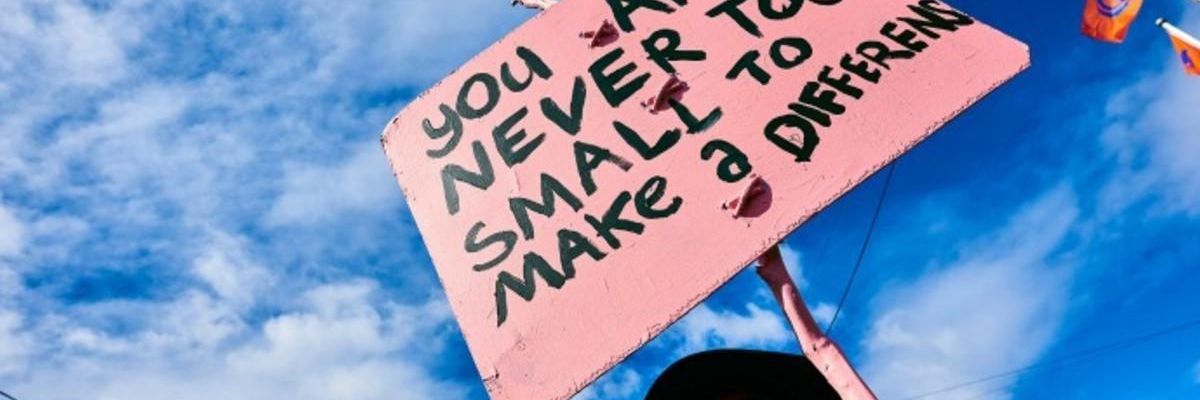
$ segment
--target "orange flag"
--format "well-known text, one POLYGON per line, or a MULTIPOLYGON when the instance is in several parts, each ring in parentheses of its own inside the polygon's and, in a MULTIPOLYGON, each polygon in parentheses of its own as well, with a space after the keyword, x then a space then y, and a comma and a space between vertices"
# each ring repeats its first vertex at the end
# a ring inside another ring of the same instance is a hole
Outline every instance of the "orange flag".
POLYGON ((1158 19, 1157 24, 1165 29, 1170 37, 1174 46, 1175 53, 1184 65, 1186 71, 1189 75, 1200 76, 1200 41, 1162 19, 1158 19))
POLYGON ((1116 43, 1123 42, 1131 24, 1137 16, 1143 4, 1143 0, 1086 0, 1082 32, 1086 35, 1095 39, 1107 42, 1116 43))

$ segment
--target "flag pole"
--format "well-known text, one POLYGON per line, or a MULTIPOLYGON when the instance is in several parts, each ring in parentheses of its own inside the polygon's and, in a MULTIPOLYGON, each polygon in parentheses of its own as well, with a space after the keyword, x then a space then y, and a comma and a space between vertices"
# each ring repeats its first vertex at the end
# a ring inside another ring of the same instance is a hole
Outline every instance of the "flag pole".
POLYGON ((1170 23, 1161 17, 1156 20, 1156 25, 1162 27, 1166 32, 1184 42, 1189 44, 1194 47, 1200 48, 1200 40, 1194 37, 1170 23))
POLYGON ((787 270, 778 246, 772 246, 758 260, 757 273, 771 290, 795 333, 805 356, 814 364, 843 400, 878 400, 873 393, 851 364, 840 347, 820 330, 804 300, 787 270))

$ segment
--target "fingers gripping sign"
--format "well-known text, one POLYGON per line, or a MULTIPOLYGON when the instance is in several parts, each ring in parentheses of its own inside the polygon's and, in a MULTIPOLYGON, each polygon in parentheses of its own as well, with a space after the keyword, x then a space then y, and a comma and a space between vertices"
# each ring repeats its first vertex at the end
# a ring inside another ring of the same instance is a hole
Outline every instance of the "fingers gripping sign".
POLYGON ((512 0, 512 5, 515 6, 520 5, 528 8, 541 10, 545 10, 552 6, 558 2, 558 0, 512 0))

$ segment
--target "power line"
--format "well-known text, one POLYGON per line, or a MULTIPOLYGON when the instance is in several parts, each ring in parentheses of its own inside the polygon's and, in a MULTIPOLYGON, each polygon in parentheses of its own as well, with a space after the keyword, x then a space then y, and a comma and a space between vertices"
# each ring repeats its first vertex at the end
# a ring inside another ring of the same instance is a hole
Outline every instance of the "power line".
POLYGON ((1129 347, 1200 326, 1200 319, 1197 319, 1157 331, 1113 342, 1103 345, 1075 352, 1059 358, 1041 362, 987 376, 981 378, 907 398, 904 400, 916 400, 961 389, 994 380, 1021 374, 1029 371, 1086 359, 1124 347, 1129 347))
POLYGON ((884 185, 881 191, 867 232, 853 268, 852 273, 844 289, 834 314, 826 330, 826 334, 828 337, 834 328, 846 300, 852 288, 871 240, 879 216, 891 183, 894 173, 896 165, 900 160, 898 159, 889 165, 884 185))
POLYGON ((6 393, 4 391, 0 390, 0 395, 9 400, 17 400, 17 399, 6 393))

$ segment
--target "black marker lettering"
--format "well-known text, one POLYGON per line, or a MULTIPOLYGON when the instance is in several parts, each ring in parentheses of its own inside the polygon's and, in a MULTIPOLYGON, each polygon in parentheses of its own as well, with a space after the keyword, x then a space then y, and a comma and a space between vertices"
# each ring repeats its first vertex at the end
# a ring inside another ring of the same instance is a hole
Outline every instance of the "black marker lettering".
POLYGON ((718 139, 710 142, 703 147, 701 153, 701 158, 706 161, 709 160, 719 151, 725 155, 718 164, 717 174, 719 179, 727 183, 735 183, 747 177, 753 170, 748 158, 745 153, 732 144, 723 140, 718 139))
POLYGON ((956 25, 965 26, 974 24, 974 20, 970 16, 960 12, 936 0, 923 0, 919 2, 919 6, 924 9, 931 11, 939 15, 950 18, 949 21, 956 25), (937 6, 945 6, 944 8, 937 6))
POLYGON ((788 108, 797 114, 806 118, 813 122, 825 127, 831 126, 831 117, 823 111, 817 109, 810 105, 804 103, 797 102, 788 104, 788 108))
POLYGON ((507 291, 511 291, 527 302, 532 300, 536 292, 537 285, 534 274, 540 275, 549 287, 557 289, 561 288, 568 278, 551 267, 547 261, 539 255, 533 252, 525 254, 523 266, 523 279, 517 277, 506 271, 499 273, 495 285, 495 297, 497 317, 497 326, 501 326, 506 321, 508 313, 507 304, 507 291))
POLYGON ((584 113, 583 112, 587 93, 586 86, 582 77, 576 77, 575 79, 570 102, 570 114, 565 113, 557 103, 548 97, 541 100, 540 104, 543 114, 565 132, 573 136, 579 133, 584 113))
POLYGON ((503 231, 494 233, 479 241, 478 236, 481 230, 486 228, 486 224, 482 222, 477 222, 469 231, 465 237, 464 248, 468 253, 476 253, 485 249, 495 244, 503 244, 503 250, 500 254, 488 261, 478 264, 472 268, 476 271, 485 271, 492 268, 501 263, 509 256, 514 249, 518 238, 515 232, 511 231, 503 231))
POLYGON ((898 20, 907 24, 914 29, 928 37, 934 39, 939 39, 941 36, 936 31, 956 32, 960 26, 974 23, 970 18, 953 10, 941 9, 931 6, 931 4, 939 4, 935 1, 923 1, 918 5, 910 5, 909 9, 924 19, 920 19, 905 17, 900 17, 898 20))
POLYGON ((739 8, 746 0, 726 0, 706 12, 706 16, 713 18, 723 14, 728 16, 744 30, 748 33, 756 37, 762 37, 762 33, 755 22, 752 20, 739 8))
POLYGON ((772 20, 783 20, 795 16, 800 10, 803 4, 804 0, 788 0, 787 4, 780 10, 773 10, 773 0, 758 0, 758 7, 761 14, 765 17, 772 20))
POLYGON ((528 136, 524 129, 519 129, 515 132, 511 132, 517 123, 524 119, 528 112, 527 107, 523 107, 507 118, 493 130, 493 138, 500 157, 508 167, 512 167, 525 161, 544 141, 546 135, 542 132, 522 146, 521 145, 528 136))
POLYGON ((576 272, 575 260, 584 255, 588 256, 594 261, 599 261, 604 259, 607 255, 603 252, 582 234, 578 232, 568 229, 563 229, 558 231, 558 243, 560 263, 568 279, 573 278, 576 272))
MULTIPOLYGON (((644 8, 668 14, 672 13, 676 10, 667 4, 657 0, 606 0, 619 27, 626 33, 631 32, 636 29, 630 17, 634 12, 641 8, 644 8)), ((682 2, 686 5, 686 0, 682 2)))
POLYGON ((668 103, 680 119, 685 125, 688 134, 695 134, 703 132, 707 130, 720 121, 723 115, 722 109, 717 107, 712 110, 702 119, 697 119, 695 116, 685 105, 674 99, 670 99, 668 103))
POLYGON ((768 140, 786 152, 795 156, 795 162, 810 162, 812 153, 821 140, 811 122, 797 115, 788 114, 772 119, 764 129, 764 133, 768 140), (801 130, 803 137, 803 146, 798 146, 790 140, 788 136, 781 135, 779 131, 786 127, 794 128, 801 130))
POLYGON ((861 98, 864 94, 863 90, 851 84, 852 76, 842 72, 839 77, 834 77, 830 75, 834 70, 833 68, 826 66, 822 70, 818 75, 818 81, 832 87, 843 94, 853 97, 857 99, 861 98))
POLYGON ((673 129, 666 132, 652 145, 648 143, 642 138, 638 132, 619 121, 614 121, 613 125, 620 137, 631 147, 645 160, 651 160, 664 153, 678 143, 682 136, 682 132, 678 129, 673 129))
POLYGON ((575 147, 575 153, 576 165, 580 180, 581 185, 589 196, 595 193, 597 187, 592 173, 604 162, 608 162, 613 164, 626 171, 632 168, 632 164, 625 160, 612 154, 609 150, 583 142, 576 142, 575 147))
POLYGON ((912 51, 916 52, 920 52, 929 46, 927 43, 918 39, 916 32, 906 29, 898 33, 894 31, 900 26, 893 22, 887 22, 879 32, 884 36, 912 51))
POLYGON ((677 196, 672 198, 670 203, 664 208, 660 209, 654 209, 655 205, 662 199, 666 191, 667 181, 664 177, 656 176, 646 182, 637 193, 634 202, 638 214, 647 219, 660 219, 668 217, 678 212, 683 205, 683 199, 677 196))
POLYGON ((726 75, 726 80, 736 80, 740 75, 742 71, 747 71, 756 81, 762 85, 768 84, 771 80, 771 76, 768 72, 758 65, 757 61, 761 55, 758 51, 752 50, 743 55, 734 65, 726 75))
POLYGON ((458 95, 456 107, 458 112, 463 118, 470 119, 477 119, 483 117, 493 110, 500 100, 500 91, 499 84, 493 76, 485 73, 479 73, 472 76, 465 82, 458 95), (478 85, 483 85, 485 92, 486 100, 483 106, 477 108, 471 105, 469 100, 473 89, 478 85))
POLYGON ((830 90, 824 90, 821 84, 814 82, 809 82, 803 88, 799 98, 799 102, 813 106, 830 113, 834 115, 841 115, 846 111, 845 106, 836 101, 837 92, 830 90))
POLYGON ((879 69, 873 69, 868 61, 862 61, 856 62, 854 58, 851 55, 847 54, 841 59, 840 66, 847 71, 853 73, 863 79, 873 83, 878 83, 882 74, 879 69))
POLYGON ((802 38, 796 37, 786 37, 777 40, 772 44, 770 54, 773 62, 779 67, 785 69, 790 69, 802 64, 812 56, 813 50, 808 41, 802 38), (796 52, 795 56, 788 58, 784 53, 784 46, 792 49, 796 52))
POLYGON ((643 41, 642 45, 647 54, 649 59, 653 61, 667 73, 675 73, 676 69, 671 61, 702 61, 706 59, 706 52, 699 50, 680 50, 681 42, 680 34, 677 31, 669 29, 661 29, 656 31, 643 41), (666 43, 660 46, 660 43, 665 39, 666 43))
POLYGON ((524 61, 529 72, 526 79, 522 82, 517 80, 513 75, 510 66, 507 62, 503 63, 501 67, 501 80, 510 91, 517 92, 521 92, 528 88, 533 82, 535 75, 543 80, 551 78, 553 73, 547 64, 536 54, 527 48, 523 47, 518 47, 516 51, 518 56, 524 61))
POLYGON ((456 215, 460 209, 460 203, 459 196, 455 182, 463 182, 482 190, 486 190, 493 184, 495 176, 490 160, 482 143, 475 141, 472 145, 476 162, 480 172, 476 173, 469 171, 458 165, 452 164, 445 166, 442 171, 442 180, 446 204, 450 215, 456 215))
POLYGON ((868 41, 860 44, 857 49, 857 54, 885 69, 892 69, 886 61, 890 59, 912 59, 917 53, 907 50, 898 50, 894 51, 890 49, 883 43, 875 41, 868 41))
POLYGON ((439 111, 443 114, 444 122, 440 127, 434 127, 429 119, 424 119, 422 123, 422 127, 427 136, 431 139, 436 140, 441 138, 448 134, 452 134, 443 148, 436 150, 428 150, 427 155, 432 158, 436 159, 444 157, 453 151, 457 146, 463 135, 463 126, 461 118, 455 111, 445 104, 440 104, 439 111))
POLYGON ((602 219, 598 219, 590 215, 585 215, 585 219, 602 239, 614 250, 621 248, 622 244, 613 232, 617 230, 629 232, 640 235, 644 230, 644 224, 630 220, 622 219, 621 215, 625 207, 632 199, 632 195, 628 192, 622 192, 614 201, 602 217, 602 219))
POLYGON ((549 218, 554 216, 556 212, 556 197, 561 199, 575 211, 579 211, 583 205, 580 199, 573 194, 560 182, 549 174, 541 174, 541 203, 520 197, 510 198, 509 203, 510 209, 522 233, 525 240, 534 239, 535 234, 529 214, 530 210, 549 218))
POLYGON ((642 88, 650 77, 648 72, 633 79, 623 86, 617 87, 623 79, 637 70, 637 65, 633 63, 628 63, 609 74, 604 72, 624 55, 624 49, 616 48, 603 56, 592 64, 589 68, 590 75, 610 106, 616 108, 642 88))

